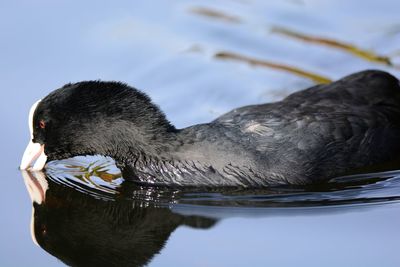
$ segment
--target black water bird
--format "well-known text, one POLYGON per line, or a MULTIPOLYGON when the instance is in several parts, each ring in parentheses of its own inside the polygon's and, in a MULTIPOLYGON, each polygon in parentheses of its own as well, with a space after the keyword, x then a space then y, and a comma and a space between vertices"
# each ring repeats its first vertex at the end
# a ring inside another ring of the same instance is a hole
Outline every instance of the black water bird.
POLYGON ((400 150, 400 85, 396 77, 381 71, 364 71, 351 75, 329 84, 315 86, 295 93, 278 102, 237 108, 208 123, 196 125, 182 129, 175 128, 157 106, 153 104, 148 96, 138 90, 120 82, 89 81, 67 84, 51 93, 31 108, 30 121, 32 137, 21 163, 21 169, 26 169, 37 158, 33 169, 42 169, 46 161, 82 155, 103 155, 112 157, 127 179, 144 184, 179 186, 200 186, 219 187, 223 186, 262 187, 279 184, 312 184, 324 182, 333 177, 349 173, 361 168, 374 166, 398 159, 400 150))

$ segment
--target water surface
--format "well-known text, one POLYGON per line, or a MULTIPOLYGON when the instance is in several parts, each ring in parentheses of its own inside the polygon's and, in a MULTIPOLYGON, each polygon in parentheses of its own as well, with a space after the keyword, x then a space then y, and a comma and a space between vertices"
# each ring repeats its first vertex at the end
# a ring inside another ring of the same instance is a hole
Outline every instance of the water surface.
MULTIPOLYGON (((333 80, 356 71, 373 68, 386 70, 400 78, 400 2, 393 0, 376 1, 310 0, 266 1, 248 0, 194 1, 121 1, 117 2, 29 1, 0 1, 0 27, 2 34, 0 45, 1 111, 2 172, 0 266, 62 266, 72 252, 66 245, 56 252, 48 247, 41 248, 33 243, 30 232, 32 203, 25 184, 30 176, 23 177, 17 167, 28 139, 27 115, 31 104, 54 89, 68 82, 95 79, 124 81, 148 93, 178 128, 208 121, 237 106, 278 100, 290 93, 308 86, 333 80)), ((74 248, 88 259, 92 256, 108 262, 121 252, 112 249, 126 241, 131 250, 125 251, 140 264, 147 261, 154 266, 400 266, 400 258, 396 249, 399 238, 399 172, 391 172, 352 177, 351 181, 338 180, 326 188, 272 188, 264 191, 188 192, 140 188, 124 183, 115 169, 107 169, 106 173, 93 172, 92 164, 80 160, 54 165, 46 175, 40 177, 48 182, 48 205, 37 218, 52 227, 38 229, 53 238, 48 244, 61 240, 59 234, 90 241, 98 245, 108 237, 108 247, 85 250, 76 242, 74 248), (68 168, 73 163, 86 169, 68 168)))
POLYGON ((335 179, 323 187, 313 188, 297 188, 286 186, 264 189, 224 189, 204 190, 142 187, 122 180, 110 159, 77 157, 77 158, 50 163, 46 172, 21 172, 33 204, 30 227, 34 243, 65 263, 74 266, 141 266, 147 263, 161 266, 178 264, 182 266, 227 265, 240 266, 272 264, 291 265, 300 262, 305 265, 345 265, 349 262, 375 265, 383 263, 394 266, 397 261, 395 255, 395 240, 399 237, 396 228, 399 217, 394 213, 398 210, 400 195, 400 171, 394 171, 356 175, 335 179), (238 252, 243 255, 237 259, 238 252))

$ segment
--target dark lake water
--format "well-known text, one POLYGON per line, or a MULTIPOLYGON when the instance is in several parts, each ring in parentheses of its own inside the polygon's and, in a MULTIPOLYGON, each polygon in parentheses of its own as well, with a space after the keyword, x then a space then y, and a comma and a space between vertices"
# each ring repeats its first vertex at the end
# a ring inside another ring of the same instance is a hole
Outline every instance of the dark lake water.
POLYGON ((2 35, 0 45, 1 115, 1 164, 2 168, 0 266, 62 266, 66 264, 86 266, 132 266, 146 264, 154 266, 400 266, 400 256, 397 250, 400 237, 400 171, 359 175, 336 180, 324 188, 271 188, 264 190, 196 191, 172 190, 140 187, 124 182, 108 158, 78 158, 49 164, 47 173, 21 173, 17 167, 29 138, 27 116, 32 103, 65 83, 93 79, 124 81, 148 93, 178 128, 209 121, 234 107, 278 100, 290 93, 318 83, 336 79, 353 72, 371 68, 386 70, 400 78, 400 2, 395 0, 374 1, 312 0, 265 1, 249 0, 191 1, 95 1, 40 1, 0 1, 0 27, 2 35), (34 239, 30 233, 33 225, 34 239), (32 199, 39 203, 32 206, 32 199))

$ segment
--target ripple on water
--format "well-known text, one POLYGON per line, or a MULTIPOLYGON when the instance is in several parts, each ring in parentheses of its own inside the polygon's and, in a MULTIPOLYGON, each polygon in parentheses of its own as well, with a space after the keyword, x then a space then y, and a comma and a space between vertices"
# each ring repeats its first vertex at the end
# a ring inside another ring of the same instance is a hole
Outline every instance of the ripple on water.
POLYGON ((71 159, 63 160, 49 163, 46 172, 48 180, 71 188, 104 200, 110 200, 123 198, 129 200, 137 200, 164 205, 180 205, 226 207, 261 208, 280 208, 287 207, 296 208, 330 206, 336 206, 377 203, 389 203, 400 200, 400 170, 354 175, 336 178, 324 185, 309 187, 282 186, 263 189, 244 189, 236 188, 214 189, 182 189, 138 186, 130 182, 125 182, 112 159, 99 157, 77 157, 71 159))

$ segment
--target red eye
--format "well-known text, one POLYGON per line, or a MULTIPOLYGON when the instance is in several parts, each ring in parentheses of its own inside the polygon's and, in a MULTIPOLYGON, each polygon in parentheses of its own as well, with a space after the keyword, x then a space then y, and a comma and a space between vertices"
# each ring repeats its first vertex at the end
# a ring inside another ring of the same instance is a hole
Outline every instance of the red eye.
POLYGON ((44 121, 42 119, 39 123, 39 127, 42 129, 44 129, 46 125, 44 121))

